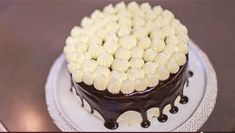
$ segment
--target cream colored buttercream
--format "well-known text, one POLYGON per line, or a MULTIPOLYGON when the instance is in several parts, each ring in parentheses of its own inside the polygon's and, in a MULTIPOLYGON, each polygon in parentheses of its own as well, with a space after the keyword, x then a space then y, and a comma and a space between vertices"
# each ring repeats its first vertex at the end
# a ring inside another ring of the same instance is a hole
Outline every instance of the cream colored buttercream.
POLYGON ((115 55, 114 55, 116 59, 124 59, 128 60, 131 56, 131 54, 130 50, 129 50, 125 48, 118 48, 116 52, 115 51, 115 55))
POLYGON ((135 58, 131 58, 130 63, 130 67, 141 68, 145 63, 143 59, 141 58, 133 57, 135 58))
POLYGON ((131 64, 127 61, 129 60, 123 59, 116 59, 113 61, 112 68, 114 70, 119 71, 123 71, 123 72, 128 70, 128 69, 130 65, 131 64))
POLYGON ((126 80, 122 82, 120 89, 123 94, 128 94, 133 92, 134 90, 134 82, 129 80, 126 80))

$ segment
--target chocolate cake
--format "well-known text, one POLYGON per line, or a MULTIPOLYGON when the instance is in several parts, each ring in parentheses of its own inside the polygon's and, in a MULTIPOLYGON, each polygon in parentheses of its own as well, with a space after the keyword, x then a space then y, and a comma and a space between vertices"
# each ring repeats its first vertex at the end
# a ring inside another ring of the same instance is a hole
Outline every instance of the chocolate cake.
POLYGON ((71 34, 67 39, 64 51, 71 78, 72 87, 75 93, 81 100, 82 106, 84 106, 84 102, 88 103, 91 109, 91 113, 97 112, 104 119, 104 126, 110 129, 114 129, 118 128, 118 118, 127 111, 133 111, 138 112, 141 116, 142 120, 139 124, 144 128, 149 127, 151 122, 148 117, 148 110, 155 108, 159 108, 159 114, 156 118, 161 122, 167 121, 168 117, 163 110, 167 105, 171 105, 170 113, 174 114, 178 112, 178 107, 175 106, 176 97, 180 96, 180 103, 184 104, 188 102, 188 97, 183 94, 183 89, 188 82, 188 78, 192 73, 188 74, 188 46, 189 38, 187 32, 187 28, 177 20, 173 14, 168 10, 164 10, 159 6, 152 7, 147 3, 137 4, 135 1, 128 4, 121 2, 114 6, 110 4, 103 9, 103 11, 97 10, 92 13, 90 17, 84 17, 81 22, 81 26, 76 26, 72 29, 71 34))

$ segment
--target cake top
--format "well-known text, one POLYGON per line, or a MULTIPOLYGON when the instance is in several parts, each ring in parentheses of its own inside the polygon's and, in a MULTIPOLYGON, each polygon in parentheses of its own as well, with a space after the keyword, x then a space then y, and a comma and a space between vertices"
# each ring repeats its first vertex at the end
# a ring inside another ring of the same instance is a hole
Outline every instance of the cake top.
POLYGON ((167 80, 171 73, 176 73, 179 71, 179 67, 186 63, 186 55, 188 52, 188 44, 189 40, 187 28, 168 10, 163 10, 161 6, 154 6, 153 8, 147 3, 138 4, 135 2, 131 2, 127 5, 122 1, 114 6, 110 4, 104 7, 103 11, 95 10, 90 17, 84 17, 81 22, 80 26, 75 26, 71 31, 71 35, 66 40, 66 45, 64 48, 64 52, 68 65, 68 69, 71 74, 74 81, 78 82, 83 82, 88 85, 93 85, 98 90, 102 91, 107 89, 110 93, 115 94, 121 93, 125 94, 129 94, 135 91, 143 91, 149 87, 156 86, 160 81, 167 80))

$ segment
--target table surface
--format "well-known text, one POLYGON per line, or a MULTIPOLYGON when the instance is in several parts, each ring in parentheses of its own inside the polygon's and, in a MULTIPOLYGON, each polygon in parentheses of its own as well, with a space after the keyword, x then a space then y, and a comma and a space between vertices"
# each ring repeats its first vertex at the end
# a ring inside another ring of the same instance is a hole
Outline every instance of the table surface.
MULTIPOLYGON (((97 8, 101 9, 105 5, 114 1, 108 0, 94 1, 78 1, 72 0, 65 2, 64 0, 50 1, 13 1, 0 0, 0 4, 0 98, 0 119, 9 131, 59 131, 48 114, 47 107, 45 100, 45 84, 49 70, 53 62, 62 51, 64 45, 64 41, 68 35, 72 27, 79 24, 82 17, 89 14, 97 8)), ((218 96, 215 108, 208 120, 200 130, 203 131, 235 131, 235 90, 234 78, 232 78, 235 74, 235 47, 234 43, 235 33, 235 2, 231 0, 215 1, 210 0, 204 1, 192 1, 181 0, 177 1, 149 1, 153 5, 159 4, 170 10, 188 27, 190 38, 198 44, 207 54, 215 68, 218 79, 218 96)))

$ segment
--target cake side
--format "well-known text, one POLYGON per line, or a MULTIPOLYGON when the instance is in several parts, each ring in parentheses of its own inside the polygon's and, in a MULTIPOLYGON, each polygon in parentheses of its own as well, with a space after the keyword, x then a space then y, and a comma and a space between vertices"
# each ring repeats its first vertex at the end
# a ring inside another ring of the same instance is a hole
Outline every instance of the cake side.
POLYGON ((134 111, 139 112, 142 118, 142 122, 140 123, 142 127, 146 127, 150 126, 150 122, 147 116, 147 111, 155 107, 159 108, 160 114, 157 119, 161 122, 165 122, 168 118, 167 115, 163 113, 163 109, 164 109, 166 105, 170 104, 171 107, 170 112, 173 113, 177 113, 178 109, 175 105, 175 101, 178 96, 181 96, 180 103, 187 103, 188 99, 187 97, 183 95, 183 89, 186 82, 188 78, 188 72, 187 68, 188 64, 187 63, 181 67, 179 71, 175 74, 171 74, 169 79, 164 81, 160 81, 160 82, 157 86, 146 89, 145 91, 133 93, 127 95, 121 94, 111 94, 108 92, 103 92, 107 94, 100 94, 100 91, 94 90, 93 86, 89 86, 83 83, 79 83, 73 82, 73 84, 76 90, 77 95, 81 98, 82 102, 86 101, 90 105, 92 114, 95 110, 102 116, 105 122, 104 125, 110 129, 114 129, 118 127, 117 119, 124 113, 128 111, 134 111))

